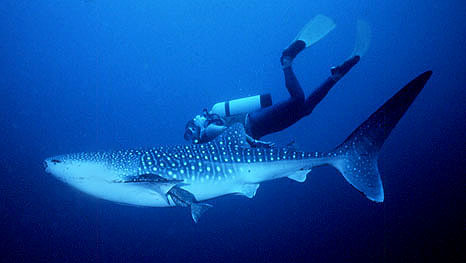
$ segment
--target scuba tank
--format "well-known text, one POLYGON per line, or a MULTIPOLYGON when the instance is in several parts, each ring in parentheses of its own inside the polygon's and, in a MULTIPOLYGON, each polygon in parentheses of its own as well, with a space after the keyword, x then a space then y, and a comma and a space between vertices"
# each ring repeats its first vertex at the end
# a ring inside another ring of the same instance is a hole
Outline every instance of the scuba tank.
POLYGON ((259 95, 238 99, 222 102, 217 103, 211 108, 211 113, 219 115, 221 117, 231 117, 229 116, 244 114, 258 110, 272 105, 272 99, 270 94, 262 94, 264 95, 259 95))

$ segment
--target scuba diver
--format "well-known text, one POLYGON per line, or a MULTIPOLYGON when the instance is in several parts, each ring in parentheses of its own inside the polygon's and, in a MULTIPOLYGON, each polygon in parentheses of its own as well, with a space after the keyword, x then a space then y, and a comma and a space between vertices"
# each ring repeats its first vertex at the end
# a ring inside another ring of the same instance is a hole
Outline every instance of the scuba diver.
POLYGON ((317 15, 301 30, 290 46, 283 51, 280 61, 284 74, 285 82, 290 98, 277 104, 273 104, 270 94, 254 96, 215 104, 210 112, 205 108, 202 114, 198 115, 186 124, 184 138, 195 143, 205 143, 214 139, 230 126, 238 122, 243 124, 247 135, 247 140, 251 147, 271 147, 273 143, 258 140, 266 135, 285 129, 311 113, 316 106, 328 93, 335 84, 359 62, 361 56, 368 48, 370 29, 363 21, 358 21, 358 35, 353 53, 343 64, 331 68, 329 77, 306 98, 302 89, 292 69, 292 63, 295 57, 306 48, 314 44, 335 28, 334 22, 328 17, 321 15, 317 15))

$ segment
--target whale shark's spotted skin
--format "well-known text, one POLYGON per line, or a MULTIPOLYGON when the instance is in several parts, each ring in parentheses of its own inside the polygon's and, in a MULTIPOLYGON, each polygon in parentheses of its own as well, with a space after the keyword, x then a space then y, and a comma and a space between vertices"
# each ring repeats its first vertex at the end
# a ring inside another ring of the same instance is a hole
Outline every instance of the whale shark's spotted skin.
POLYGON ((204 180, 220 181, 229 177, 234 177, 239 171, 239 166, 235 164, 249 164, 290 160, 300 160, 313 157, 319 157, 323 154, 316 153, 312 154, 308 153, 293 151, 286 148, 279 149, 259 148, 253 148, 243 147, 237 144, 233 144, 227 137, 225 141, 222 140, 199 145, 193 145, 169 147, 161 147, 139 152, 140 159, 140 173, 158 173, 162 174, 169 179, 176 179, 189 181, 204 180))
MULTIPOLYGON (((260 182, 281 177, 287 177, 303 183, 312 167, 327 163, 330 159, 337 159, 346 156, 352 152, 341 149, 337 152, 327 153, 294 151, 289 148, 251 148, 245 141, 245 135, 244 128, 240 125, 236 125, 227 130, 215 140, 204 144, 165 146, 148 149, 134 149, 123 151, 69 154, 59 158, 73 160, 77 162, 90 162, 98 164, 113 172, 104 180, 115 183, 136 182, 138 176, 152 174, 158 178, 183 182, 182 188, 193 194, 197 200, 204 200, 227 194, 236 193, 250 197, 254 196, 260 182)), ((67 175, 66 179, 69 183, 72 176, 67 175)), ((360 170, 358 166, 352 169, 360 170)), ((166 205, 171 205, 168 200, 166 205)))
POLYGON ((219 181, 234 177, 240 172, 238 164, 249 164, 293 160, 301 160, 311 158, 321 158, 330 155, 316 152, 310 153, 290 150, 289 148, 250 148, 241 137, 244 135, 241 127, 227 130, 224 134, 215 141, 201 144, 159 147, 145 150, 133 150, 111 152, 95 153, 82 153, 69 155, 70 159, 85 160, 105 161, 109 166, 117 168, 121 171, 121 179, 128 175, 141 174, 156 174, 168 179, 184 180, 188 182, 203 181, 208 180, 215 181, 219 181))
MULTIPOLYGON (((300 166, 304 170, 301 174, 299 181, 303 181, 313 165, 323 162, 315 160, 325 159, 326 155, 319 153, 308 153, 290 150, 289 148, 250 148, 246 142, 244 130, 241 125, 236 125, 226 131, 214 141, 202 144, 159 147, 148 149, 134 149, 125 151, 86 153, 70 154, 56 158, 97 164, 112 172, 105 180, 110 182, 121 183, 135 180, 135 176, 153 174, 166 179, 180 181, 185 184, 181 187, 189 191, 199 200, 203 200, 226 194, 237 193, 250 197, 254 196, 259 183, 265 180, 270 180, 283 176, 293 176, 296 166, 300 166), (312 166, 310 160, 316 161, 312 166), (302 166, 305 161, 306 166, 302 166)), ((69 183, 73 175, 66 175, 66 179, 69 183)))
POLYGON ((245 142, 244 128, 239 124, 228 129, 212 142, 199 145, 161 147, 149 149, 94 153, 69 154, 45 159, 46 170, 61 180, 89 194, 107 200, 131 205, 163 207, 168 206, 191 206, 193 218, 195 222, 210 205, 198 202, 208 199, 230 194, 241 194, 250 198, 254 196, 260 183, 269 180, 285 177, 301 182, 305 181, 307 173, 315 166, 330 165, 336 168, 349 183, 373 201, 380 202, 384 201, 384 192, 377 165, 377 156, 384 142, 431 76, 432 72, 428 71, 414 79, 392 97, 355 130, 351 134, 344 142, 328 153, 309 153, 291 150, 287 148, 250 148, 245 142))

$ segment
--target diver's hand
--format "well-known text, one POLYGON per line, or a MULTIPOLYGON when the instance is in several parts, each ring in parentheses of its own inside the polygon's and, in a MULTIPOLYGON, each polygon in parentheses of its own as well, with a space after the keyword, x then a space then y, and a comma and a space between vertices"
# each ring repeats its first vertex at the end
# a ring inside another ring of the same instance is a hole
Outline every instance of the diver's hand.
POLYGON ((257 140, 248 135, 246 135, 247 142, 248 142, 251 147, 256 148, 271 148, 275 146, 275 143, 263 141, 257 140))
POLYGON ((255 141, 255 146, 253 147, 260 148, 273 148, 275 145, 275 143, 271 142, 256 140, 255 141))

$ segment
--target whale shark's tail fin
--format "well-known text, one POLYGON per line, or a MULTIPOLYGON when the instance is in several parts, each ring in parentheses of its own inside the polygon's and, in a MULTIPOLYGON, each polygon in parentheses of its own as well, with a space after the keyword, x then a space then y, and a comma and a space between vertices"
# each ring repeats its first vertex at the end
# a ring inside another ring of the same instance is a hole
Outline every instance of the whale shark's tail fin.
POLYGON ((344 177, 347 181, 371 200, 378 202, 383 202, 384 198, 383 187, 377 165, 378 154, 383 144, 390 133, 415 99, 431 76, 433 72, 427 71, 417 77, 400 90, 375 112, 364 122, 340 145, 331 153, 338 157, 334 159, 330 162, 344 177))

